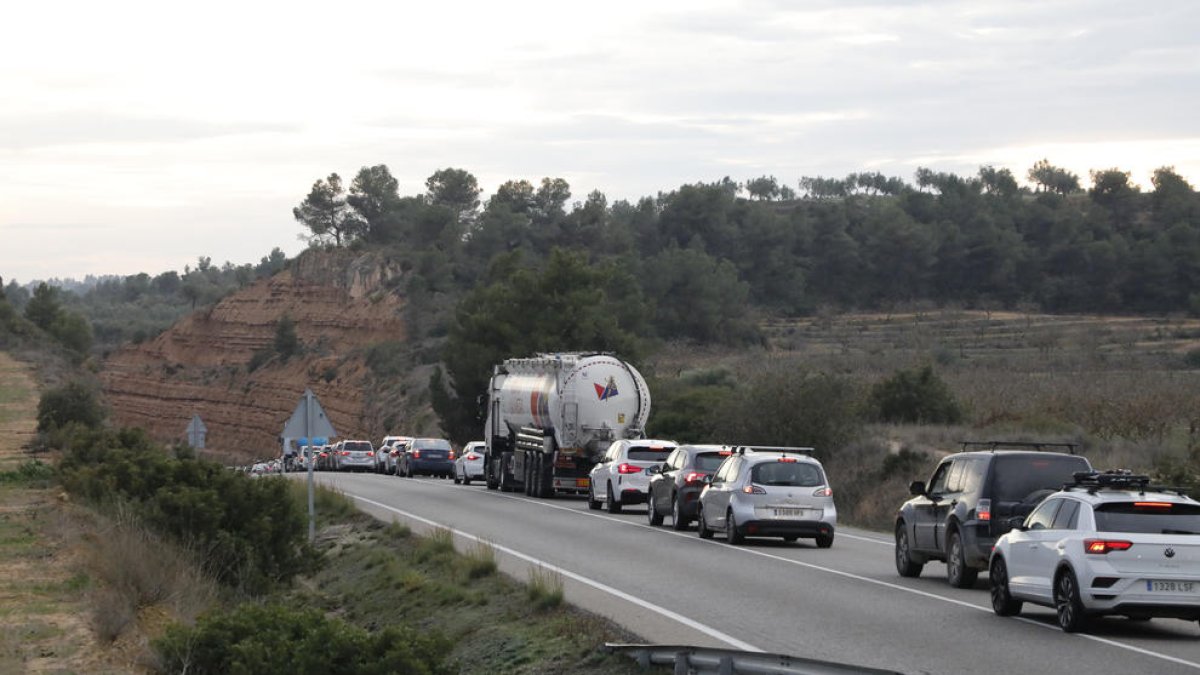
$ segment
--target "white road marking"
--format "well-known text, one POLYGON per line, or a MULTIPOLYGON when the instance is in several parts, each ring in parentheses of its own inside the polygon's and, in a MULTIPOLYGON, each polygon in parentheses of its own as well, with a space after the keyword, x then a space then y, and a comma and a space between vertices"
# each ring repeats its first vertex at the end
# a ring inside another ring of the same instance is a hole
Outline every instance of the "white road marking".
MULTIPOLYGON (((670 610, 624 592, 615 588, 515 550, 483 539, 473 534, 453 528, 447 528, 454 534, 468 540, 486 544, 506 554, 551 571, 659 614, 723 642, 739 650, 755 652, 764 652, 764 650, 670 610)), ((379 502, 349 493, 345 493, 351 498, 434 527, 445 527, 444 525, 409 512, 386 505, 379 502)))
MULTIPOLYGON (((734 547, 712 540, 703 540, 685 533, 669 530, 606 515, 567 507, 541 500, 492 491, 481 492, 491 497, 508 499, 604 520, 624 525, 642 528, 661 534, 681 537, 704 544, 721 546, 727 550, 758 556, 847 578, 979 611, 992 613, 991 607, 976 604, 824 566, 792 559, 744 547, 734 547)), ((1105 638, 1081 633, 1062 634, 1067 637, 1076 637, 1200 670, 1200 663, 1185 660, 1105 638)), ((597 587, 621 596, 653 610, 667 613, 686 623, 692 620, 659 607, 641 601, 620 591, 580 577, 582 583, 596 583, 597 587)), ((1024 617, 1010 617, 1018 621, 1058 631, 1058 627, 1024 617)), ((420 521, 440 526, 427 520, 366 499, 350 495, 355 498, 413 517, 420 521)), ((687 624, 705 632, 712 630, 709 634, 717 637, 715 630, 693 622, 687 624)), ((435 488, 453 489, 457 486, 422 483, 435 488)), ((578 576, 565 570, 553 568, 572 578, 578 576)), ((520 558, 532 560, 522 554, 505 549, 520 558)), ((887 543, 865 537, 853 537, 879 543, 887 543)), ((751 651, 763 651, 752 647, 737 647, 751 651)), ((479 539, 473 535, 463 533, 468 538, 479 539)))

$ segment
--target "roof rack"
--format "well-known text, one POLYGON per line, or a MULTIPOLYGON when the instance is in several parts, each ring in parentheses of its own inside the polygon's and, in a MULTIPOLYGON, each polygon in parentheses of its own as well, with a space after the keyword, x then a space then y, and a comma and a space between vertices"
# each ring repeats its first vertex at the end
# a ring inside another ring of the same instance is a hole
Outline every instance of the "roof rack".
POLYGON ((770 452, 789 453, 811 455, 816 451, 811 447, 795 447, 773 446, 732 446, 731 451, 736 454, 745 454, 746 451, 757 452, 770 452))
POLYGON ((1060 451, 1064 450, 1071 455, 1075 455, 1077 444, 1073 443, 1049 442, 996 441, 960 441, 961 445, 960 452, 964 452, 974 448, 985 449, 990 452, 994 452, 999 449, 1022 449, 1040 451, 1060 451))
POLYGON ((1148 475, 1134 474, 1130 471, 1125 469, 1116 470, 1079 472, 1073 474, 1074 482, 1065 484, 1063 488, 1066 492, 1075 489, 1084 489, 1091 495, 1103 489, 1118 490, 1135 490, 1144 495, 1147 491, 1154 492, 1172 492, 1184 497, 1188 497, 1186 489, 1181 488, 1151 485, 1151 479, 1148 475))

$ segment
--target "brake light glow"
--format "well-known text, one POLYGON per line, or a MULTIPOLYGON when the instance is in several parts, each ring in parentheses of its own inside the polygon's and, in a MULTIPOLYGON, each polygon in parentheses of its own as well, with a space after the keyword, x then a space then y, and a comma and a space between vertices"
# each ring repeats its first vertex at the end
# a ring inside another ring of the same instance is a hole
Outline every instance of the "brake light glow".
POLYGON ((451 450, 448 455, 448 460, 452 460, 456 459, 456 455, 454 451, 452 450, 451 450))
POLYGON ((413 458, 419 459, 421 456, 421 451, 418 449, 413 449, 412 454, 413 458))
POLYGON ((340 452, 341 457, 342 456, 348 456, 350 455, 350 451, 344 450, 340 452))
POLYGON ((1173 505, 1168 502, 1135 502, 1133 507, 1137 508, 1168 509, 1170 509, 1173 505))
POLYGON ((688 473, 685 477, 685 483, 689 484, 701 482, 707 474, 701 472, 697 472, 693 471, 688 473))
POLYGON ((1089 554, 1106 554, 1112 551, 1122 551, 1127 550, 1132 546, 1132 542, 1120 540, 1085 539, 1084 544, 1085 552, 1089 554))
POLYGON ((727 450, 723 450, 718 452, 718 455, 723 456, 728 456, 732 455, 732 451, 727 450))
POLYGON ((781 457, 778 461, 778 462, 783 463, 795 463, 798 461, 794 458, 788 457, 781 457))
POLYGON ((833 493, 832 489, 829 487, 823 487, 819 488, 813 492, 813 496, 822 497, 832 497, 833 493))
POLYGON ((979 499, 976 509, 976 519, 982 521, 991 521, 990 504, 990 499, 979 499))
POLYGON ((368 451, 367 454, 368 457, 374 457, 375 455, 374 451, 368 451))
POLYGON ((626 463, 621 463, 617 468, 619 474, 633 474, 642 472, 642 467, 626 463))
POLYGON ((465 458, 466 460, 471 461, 475 461, 481 458, 481 456, 474 453, 469 453, 465 458))
POLYGON ((742 488, 742 492, 748 494, 768 494, 763 488, 756 485, 751 484, 746 486, 742 488))

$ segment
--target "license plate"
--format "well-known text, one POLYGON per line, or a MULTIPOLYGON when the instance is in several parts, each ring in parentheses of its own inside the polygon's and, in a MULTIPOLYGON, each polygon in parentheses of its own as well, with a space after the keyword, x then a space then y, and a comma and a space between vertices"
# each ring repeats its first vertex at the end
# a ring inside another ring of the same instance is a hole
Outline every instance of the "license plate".
POLYGON ((806 510, 798 508, 774 508, 774 516, 777 518, 797 518, 795 519, 803 518, 806 514, 806 510))
POLYGON ((1178 593, 1195 593, 1197 589, 1195 582, 1146 580, 1147 592, 1178 593))
POLYGON ((577 478, 575 482, 576 487, 582 488, 586 488, 590 486, 590 478, 577 478))

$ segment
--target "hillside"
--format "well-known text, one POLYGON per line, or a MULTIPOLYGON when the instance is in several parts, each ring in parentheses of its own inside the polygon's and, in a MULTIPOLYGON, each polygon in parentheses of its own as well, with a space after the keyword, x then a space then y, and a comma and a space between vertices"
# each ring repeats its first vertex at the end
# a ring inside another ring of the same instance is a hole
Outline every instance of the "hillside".
POLYGON ((389 290, 402 276, 398 268, 372 255, 308 251, 275 276, 257 282, 209 307, 191 314, 154 339, 117 350, 104 362, 99 378, 115 424, 143 427, 160 441, 180 441, 193 414, 199 414, 208 428, 207 448, 215 454, 241 460, 277 454, 277 436, 306 387, 311 387, 340 435, 352 437, 376 437, 389 422, 398 423, 398 411, 382 411, 368 394, 375 380, 366 363, 369 345, 405 340, 404 299, 389 290), (293 320, 302 352, 286 361, 276 355, 257 368, 250 368, 257 352, 271 349, 278 321, 286 315, 293 320))

